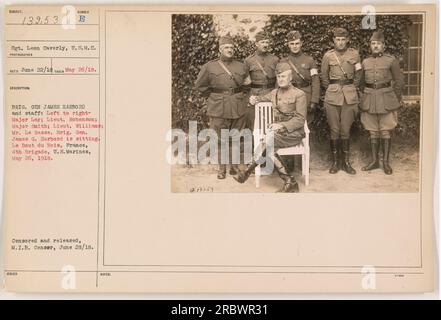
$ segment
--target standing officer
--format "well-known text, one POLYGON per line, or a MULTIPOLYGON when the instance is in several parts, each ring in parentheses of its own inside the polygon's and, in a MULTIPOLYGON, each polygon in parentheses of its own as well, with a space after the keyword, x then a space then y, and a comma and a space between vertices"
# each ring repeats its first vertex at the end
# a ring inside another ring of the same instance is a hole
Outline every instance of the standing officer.
MULTIPOLYGON (((226 164, 221 163, 221 147, 230 141, 221 141, 221 130, 226 129, 230 130, 234 129, 241 130, 245 128, 245 113, 247 104, 246 93, 249 89, 250 79, 248 69, 245 64, 233 59, 234 53, 234 46, 232 38, 228 36, 220 37, 219 46, 220 57, 203 65, 198 75, 195 85, 196 89, 208 97, 207 102, 207 114, 210 119, 210 128, 215 130, 218 136, 219 142, 219 166, 217 179, 225 179, 226 175, 226 164)), ((237 164, 231 164, 229 173, 233 175, 237 173, 237 164)))
MULTIPOLYGON (((299 188, 293 174, 288 169, 286 165, 277 153, 277 149, 295 146, 299 144, 304 137, 304 125, 306 118, 307 110, 305 93, 301 90, 292 86, 292 72, 289 64, 281 62, 276 66, 278 88, 263 96, 250 96, 250 102, 252 105, 262 101, 271 101, 274 112, 274 123, 270 124, 269 128, 274 134, 274 164, 280 176, 284 182, 283 187, 278 191, 294 193, 299 192, 299 188)), ((255 158, 245 171, 239 171, 239 175, 233 178, 240 183, 244 183, 258 164, 257 162, 262 155, 266 152, 267 141, 261 144, 256 150, 261 150, 259 154, 255 155, 255 158)))
POLYGON ((352 48, 348 48, 349 35, 346 29, 337 27, 334 31, 334 48, 325 53, 322 62, 321 69, 322 85, 326 89, 325 100, 325 104, 327 119, 331 132, 331 138, 330 143, 332 155, 332 165, 329 171, 332 175, 339 171, 339 139, 341 139, 341 147, 343 154, 342 165, 342 169, 349 174, 356 174, 349 161, 349 146, 350 128, 356 117, 358 110, 358 88, 361 76, 361 68, 360 57, 358 51, 352 48))
MULTIPOLYGON (((270 40, 269 35, 262 31, 256 34, 256 52, 245 59, 245 63, 249 69, 251 81, 251 88, 250 95, 263 95, 268 93, 275 87, 276 79, 275 69, 279 59, 274 55, 269 53, 270 49, 270 40)), ((255 111, 255 107, 249 103, 246 113, 246 127, 252 130, 254 129, 255 111)))
POLYGON ((313 113, 319 102, 320 94, 320 80, 316 63, 312 57, 302 52, 302 41, 300 32, 296 31, 290 31, 287 36, 287 43, 291 53, 286 57, 281 59, 281 62, 285 62, 290 65, 292 72, 292 85, 302 90, 306 94, 308 113, 307 119, 310 124, 313 120, 313 113))
POLYGON ((370 132, 370 140, 372 156, 372 162, 362 168, 363 172, 379 168, 379 159, 378 155, 380 140, 382 140, 383 152, 383 169, 386 175, 392 174, 392 169, 389 164, 390 141, 391 141, 390 133, 397 125, 397 110, 401 104, 401 93, 404 83, 404 78, 399 66, 399 62, 394 56, 384 53, 384 36, 382 31, 375 31, 372 35, 370 39, 371 56, 363 60, 362 64, 363 70, 363 80, 361 85, 364 91, 360 107, 362 111, 361 116, 361 121, 365 129, 370 132))

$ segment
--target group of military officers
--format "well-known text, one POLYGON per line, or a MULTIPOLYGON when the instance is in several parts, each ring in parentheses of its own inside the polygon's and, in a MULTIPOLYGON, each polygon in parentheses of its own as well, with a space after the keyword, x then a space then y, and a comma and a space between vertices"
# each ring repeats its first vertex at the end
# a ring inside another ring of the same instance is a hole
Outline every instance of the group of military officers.
MULTIPOLYGON (((275 122, 269 128, 274 134, 274 164, 284 182, 280 192, 299 192, 298 184, 284 162, 277 154, 277 149, 298 145, 304 136, 304 121, 311 122, 315 110, 319 104, 321 85, 325 90, 324 105, 331 134, 330 145, 332 163, 329 170, 329 174, 335 174, 341 169, 352 175, 357 173, 350 163, 350 129, 360 110, 362 124, 370 133, 372 161, 360 170, 369 171, 380 167, 379 146, 383 147, 383 169, 386 175, 393 174, 389 163, 390 143, 390 132, 397 124, 397 110, 401 104, 401 91, 404 84, 404 79, 397 59, 385 52, 385 41, 382 31, 374 31, 370 39, 371 55, 362 61, 357 50, 348 47, 349 33, 345 28, 336 28, 333 32, 334 49, 327 51, 322 60, 320 73, 314 59, 302 51, 302 37, 299 31, 290 31, 287 36, 287 43, 291 54, 281 59, 270 53, 270 36, 260 31, 256 36, 256 51, 243 62, 234 59, 234 46, 232 38, 228 36, 221 37, 219 43, 220 58, 207 63, 201 68, 194 86, 207 97, 207 114, 210 119, 210 127, 216 131, 220 138, 222 129, 254 129, 255 104, 262 101, 272 101, 275 122)), ((231 164, 229 172, 240 183, 245 182, 257 165, 260 153, 244 171, 238 169, 237 165, 231 164)), ((220 164, 217 177, 223 180, 226 176, 227 164, 220 164)), ((261 150, 265 153, 265 142, 261 150)))

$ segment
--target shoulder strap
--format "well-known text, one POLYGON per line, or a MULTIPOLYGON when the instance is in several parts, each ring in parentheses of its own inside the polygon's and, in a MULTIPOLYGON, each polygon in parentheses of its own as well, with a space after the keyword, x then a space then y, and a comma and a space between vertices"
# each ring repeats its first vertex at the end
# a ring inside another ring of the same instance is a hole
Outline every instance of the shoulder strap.
POLYGON ((306 81, 305 77, 300 73, 294 63, 292 63, 292 62, 289 58, 289 56, 287 60, 290 65, 301 79, 304 81, 306 81))
POLYGON ((240 83, 239 85, 238 83, 231 72, 230 71, 221 60, 218 60, 219 65, 220 65, 229 76, 234 82, 238 87, 240 87, 240 83))
POLYGON ((220 65, 229 76, 233 78, 233 75, 232 74, 229 70, 221 60, 217 60, 220 65))
POLYGON ((264 69, 263 67, 258 60, 257 56, 256 58, 255 56, 255 61, 258 66, 266 77, 269 78, 267 73, 264 69))
POLYGON ((335 52, 334 50, 333 52, 332 52, 337 61, 340 68, 346 79, 348 78, 347 74, 343 68, 339 59, 336 53, 335 52))

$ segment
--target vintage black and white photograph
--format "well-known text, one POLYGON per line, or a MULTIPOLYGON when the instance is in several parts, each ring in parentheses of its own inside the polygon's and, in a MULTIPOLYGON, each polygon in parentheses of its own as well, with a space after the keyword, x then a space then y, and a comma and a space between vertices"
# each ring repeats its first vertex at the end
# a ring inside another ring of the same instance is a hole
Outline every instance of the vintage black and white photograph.
POLYGON ((424 15, 415 14, 347 15, 175 14, 172 18, 172 187, 172 192, 418 192, 420 178, 420 112, 422 107, 424 15))
MULTIPOLYGON (((269 4, 231 5, 12 5, 4 7, 5 128, 4 237, 0 245, 4 252, 4 285, 8 293, 61 292, 179 294, 265 295, 290 297, 327 296, 331 293, 386 296, 389 292, 422 298, 436 293, 436 250, 434 224, 437 220, 436 175, 438 96, 437 6, 433 4, 409 4, 377 5, 325 3, 277 5, 269 4)), ((222 311, 235 319, 245 312, 241 304, 228 304, 222 311)), ((167 311, 170 316, 190 315, 181 305, 167 311)), ((207 305, 206 314, 200 309, 198 316, 214 314, 216 310, 207 305)))

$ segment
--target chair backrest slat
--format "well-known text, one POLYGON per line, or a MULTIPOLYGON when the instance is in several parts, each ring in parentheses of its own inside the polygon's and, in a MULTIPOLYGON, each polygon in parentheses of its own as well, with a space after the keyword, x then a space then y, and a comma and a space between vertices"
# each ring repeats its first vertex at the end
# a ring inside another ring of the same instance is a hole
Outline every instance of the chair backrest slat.
POLYGON ((257 130, 261 135, 265 135, 267 132, 267 128, 270 123, 272 123, 272 109, 271 102, 261 102, 257 104, 256 105, 256 110, 255 125, 254 130, 257 130))
POLYGON ((271 121, 272 122, 273 122, 274 118, 273 108, 270 108, 271 118, 270 117, 271 121))
MULTIPOLYGON (((258 132, 261 137, 267 134, 267 128, 273 121, 274 114, 271 102, 260 102, 255 105, 256 113, 254 130, 258 132)), ((305 146, 309 146, 309 135, 310 131, 308 127, 307 123, 305 120, 304 129, 305 133, 305 137, 303 140, 305 146)))
POLYGON ((267 132, 267 126, 273 122, 273 113, 272 106, 271 102, 260 102, 255 105, 256 110, 255 125, 254 130, 257 130, 261 135, 265 135, 267 132))

